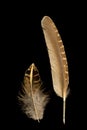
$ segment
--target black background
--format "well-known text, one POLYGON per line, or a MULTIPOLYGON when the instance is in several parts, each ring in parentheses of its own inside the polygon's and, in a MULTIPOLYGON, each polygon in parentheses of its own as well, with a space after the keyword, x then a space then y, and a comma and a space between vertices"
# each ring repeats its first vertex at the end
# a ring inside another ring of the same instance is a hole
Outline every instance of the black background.
POLYGON ((5 88, 9 91, 8 94, 9 99, 7 100, 8 104, 6 109, 8 109, 8 116, 4 119, 7 121, 10 119, 9 123, 8 123, 12 128, 25 130, 26 129, 32 130, 33 129, 55 129, 53 130, 60 129, 71 129, 82 127, 82 129, 85 125, 86 118, 85 103, 85 90, 84 79, 85 70, 84 72, 85 64, 84 60, 85 52, 85 44, 84 40, 85 36, 85 8, 82 10, 83 5, 81 5, 74 3, 66 3, 62 2, 56 3, 50 2, 49 4, 41 2, 29 4, 25 3, 12 3, 11 8, 7 7, 7 10, 5 10, 3 18, 4 27, 3 31, 5 34, 3 40, 3 44, 5 47, 4 51, 5 57, 4 64, 8 71, 6 74, 8 79, 6 85, 8 82, 9 86, 5 88), (66 105, 66 123, 67 124, 63 125, 62 118, 62 99, 56 95, 53 89, 50 68, 49 60, 44 38, 41 26, 41 19, 46 15, 51 17, 55 24, 58 29, 64 44, 65 49, 68 62, 69 70, 69 81, 70 93, 67 98, 66 105), (24 74, 25 71, 33 61, 38 68, 40 75, 46 90, 50 92, 50 101, 45 110, 43 121, 42 119, 40 123, 31 119, 27 118, 25 114, 21 112, 20 108, 18 104, 17 97, 24 74), (11 122, 15 124, 11 126, 11 122))

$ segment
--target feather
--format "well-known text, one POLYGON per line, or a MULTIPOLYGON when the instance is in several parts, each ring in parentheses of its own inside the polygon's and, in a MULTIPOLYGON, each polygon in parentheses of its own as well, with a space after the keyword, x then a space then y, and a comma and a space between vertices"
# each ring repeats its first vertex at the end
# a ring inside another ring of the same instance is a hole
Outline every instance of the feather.
POLYGON ((49 98, 48 94, 43 91, 42 87, 42 83, 39 72, 37 68, 33 62, 25 72, 24 79, 22 87, 22 93, 20 90, 18 98, 20 103, 21 103, 21 106, 23 111, 28 117, 34 119, 32 120, 37 120, 39 122, 42 118, 43 120, 43 118, 45 107, 49 100, 49 98))
POLYGON ((64 47, 61 37, 54 23, 50 17, 48 16, 44 16, 41 21, 41 24, 42 28, 46 43, 48 53, 51 67, 51 72, 52 76, 53 86, 55 93, 62 98, 63 98, 63 122, 65 125, 65 113, 66 99, 68 92, 69 77, 68 66, 67 60, 64 47))

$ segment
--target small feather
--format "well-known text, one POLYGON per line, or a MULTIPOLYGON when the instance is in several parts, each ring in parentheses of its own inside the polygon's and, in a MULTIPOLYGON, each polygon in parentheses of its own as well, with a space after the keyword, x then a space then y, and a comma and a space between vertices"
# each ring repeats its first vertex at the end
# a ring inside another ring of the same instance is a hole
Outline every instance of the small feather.
POLYGON ((44 112, 47 102, 48 104, 49 98, 48 94, 44 93, 44 90, 42 88, 42 82, 40 77, 39 72, 37 68, 33 62, 25 72, 24 79, 22 87, 22 92, 20 92, 18 97, 19 101, 21 104, 22 109, 25 114, 30 118, 35 119, 33 120, 38 120, 38 122, 42 119, 43 119, 44 112))
POLYGON ((63 98, 63 121, 65 124, 65 105, 68 90, 69 78, 68 65, 66 56, 64 46, 60 35, 54 23, 50 17, 48 16, 44 16, 41 21, 41 24, 45 39, 48 53, 51 67, 52 79, 53 83, 53 87, 56 94, 62 98, 63 98))

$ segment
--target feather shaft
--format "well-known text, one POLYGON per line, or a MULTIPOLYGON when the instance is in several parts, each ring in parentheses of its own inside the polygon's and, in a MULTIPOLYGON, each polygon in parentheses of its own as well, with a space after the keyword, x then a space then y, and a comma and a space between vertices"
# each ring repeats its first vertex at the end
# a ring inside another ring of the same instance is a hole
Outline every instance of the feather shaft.
POLYGON ((38 121, 39 123, 39 119, 37 109, 34 102, 34 100, 33 96, 34 98, 33 93, 33 87, 32 89, 33 85, 33 76, 34 64, 32 64, 30 75, 30 80, 31 92, 32 101, 34 106, 36 117, 36 118, 38 121))
POLYGON ((65 112, 66 106, 66 102, 67 101, 63 100, 63 122, 65 125, 65 112))

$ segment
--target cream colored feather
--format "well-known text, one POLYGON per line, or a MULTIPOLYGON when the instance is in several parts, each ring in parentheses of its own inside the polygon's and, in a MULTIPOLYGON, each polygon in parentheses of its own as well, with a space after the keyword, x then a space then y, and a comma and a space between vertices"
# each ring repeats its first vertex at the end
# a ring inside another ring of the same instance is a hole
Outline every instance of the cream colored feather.
POLYGON ((21 90, 18 97, 20 104, 21 102, 21 107, 24 113, 30 118, 35 119, 33 120, 38 120, 38 123, 42 118, 43 120, 43 118, 45 107, 49 100, 49 96, 45 93, 44 92, 42 86, 42 82, 40 77, 39 72, 37 68, 33 62, 26 71, 24 77, 24 79, 22 89, 22 93, 21 90))
POLYGON ((48 16, 44 16, 41 21, 41 24, 43 31, 46 43, 47 48, 50 61, 51 69, 53 84, 54 92, 55 90, 56 94, 62 98, 63 98, 63 122, 65 125, 65 113, 66 99, 68 91, 69 78, 68 69, 67 59, 66 56, 63 43, 59 33, 54 23, 50 17, 48 16))

